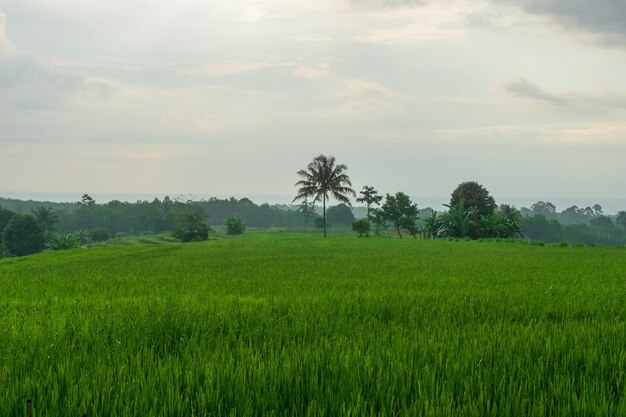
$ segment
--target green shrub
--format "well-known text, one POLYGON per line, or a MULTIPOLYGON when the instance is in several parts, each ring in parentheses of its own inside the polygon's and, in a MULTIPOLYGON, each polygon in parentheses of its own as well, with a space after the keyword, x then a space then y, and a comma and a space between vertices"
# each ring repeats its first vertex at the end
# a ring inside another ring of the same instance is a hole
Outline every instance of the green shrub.
POLYGON ((567 241, 563 241, 559 243, 559 247, 569 247, 569 243, 567 241))
POLYGON ((106 229, 102 228, 98 228, 93 230, 90 232, 90 237, 93 242, 102 242, 108 240, 110 237, 109 233, 106 229))
POLYGON ((71 233, 63 234, 57 236, 50 241, 47 245, 49 249, 56 250, 64 250, 76 248, 80 247, 80 238, 78 235, 71 233))
POLYGON ((23 256, 39 252, 43 250, 45 241, 43 231, 36 221, 34 217, 29 215, 21 215, 17 214, 11 218, 2 232, 2 243, 10 253, 16 256, 23 256))
POLYGON ((208 225, 204 223, 198 223, 193 228, 189 228, 176 230, 173 234, 174 237, 184 243, 191 242, 203 241, 207 240, 209 235, 210 229, 208 225))
POLYGON ((239 216, 233 214, 227 218, 224 222, 224 226, 226 227, 226 231, 228 235, 236 235, 244 233, 246 226, 239 216))
POLYGON ((371 229, 370 223, 368 219, 367 218, 363 218, 355 221, 352 223, 352 227, 353 231, 357 232, 359 238, 364 236, 369 237, 369 233, 371 229))

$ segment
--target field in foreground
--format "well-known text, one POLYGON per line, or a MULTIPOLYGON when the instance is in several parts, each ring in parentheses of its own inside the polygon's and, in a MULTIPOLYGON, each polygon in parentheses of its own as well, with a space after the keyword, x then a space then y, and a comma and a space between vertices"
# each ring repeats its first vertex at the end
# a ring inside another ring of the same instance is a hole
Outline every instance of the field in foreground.
POLYGON ((318 235, 253 233, 244 236, 201 243, 91 248, 0 261, 0 416, 24 415, 24 400, 32 398, 37 416, 110 416, 312 415, 552 416, 626 415, 626 249, 537 247, 518 244, 356 238, 352 236, 333 236, 325 241, 318 235))

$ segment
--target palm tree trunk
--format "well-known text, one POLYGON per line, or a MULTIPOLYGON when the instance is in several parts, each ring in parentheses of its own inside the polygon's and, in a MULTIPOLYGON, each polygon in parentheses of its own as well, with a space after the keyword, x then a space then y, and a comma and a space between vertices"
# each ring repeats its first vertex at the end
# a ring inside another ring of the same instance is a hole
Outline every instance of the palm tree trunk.
POLYGON ((326 227, 326 213, 325 206, 326 196, 324 193, 323 198, 323 218, 324 234, 324 238, 328 237, 327 236, 326 227))
POLYGON ((402 238, 401 232, 399 227, 398 229, 397 227, 397 231, 400 238, 402 238))

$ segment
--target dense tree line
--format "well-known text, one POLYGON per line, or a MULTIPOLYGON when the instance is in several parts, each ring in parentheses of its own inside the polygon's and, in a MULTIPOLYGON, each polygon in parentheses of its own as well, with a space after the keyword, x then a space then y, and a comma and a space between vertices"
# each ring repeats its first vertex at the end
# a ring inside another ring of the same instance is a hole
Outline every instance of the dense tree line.
POLYGON ((41 203, 0 198, 10 209, 0 207, 0 257, 28 255, 45 249, 68 249, 90 242, 99 242, 117 236, 170 232, 182 242, 205 240, 214 231, 211 226, 223 226, 227 234, 241 234, 249 227, 305 227, 314 224, 327 235, 327 227, 351 227, 360 236, 369 236, 373 230, 378 236, 391 230, 401 238, 404 233, 414 237, 433 238, 528 238, 547 242, 596 243, 608 245, 626 245, 626 212, 622 211, 616 216, 605 216, 600 205, 583 208, 572 206, 558 213, 553 203, 540 201, 527 208, 517 209, 508 205, 498 206, 486 188, 473 181, 462 183, 452 192, 448 209, 440 213, 429 208, 420 210, 403 191, 382 196, 371 186, 365 186, 356 201, 365 205, 365 218, 356 221, 349 197, 357 197, 344 164, 337 164, 333 156, 318 155, 304 170, 298 171, 298 192, 294 201, 301 200, 300 206, 256 204, 247 198, 211 199, 196 201, 182 198, 131 202, 111 201, 100 205, 87 193, 76 203, 41 203), (327 207, 330 197, 339 200, 339 204, 327 207))
MULTIPOLYGON (((613 221, 610 217, 602 215, 595 216, 586 223, 566 223, 564 224, 553 218, 549 219, 540 214, 525 217, 521 225, 522 230, 525 236, 531 239, 540 240, 550 243, 563 242, 589 244, 594 243, 604 245, 626 245, 626 226, 613 221)), ((626 212, 619 212, 624 213, 621 217, 626 217, 626 212)))
MULTIPOLYGON (((84 197, 74 210, 59 211, 59 231, 68 232, 79 230, 89 230, 101 227, 105 229, 113 236, 159 233, 174 230, 177 226, 177 217, 187 201, 176 201, 168 197, 161 200, 129 202, 113 201, 102 204, 98 204, 94 201, 84 197)), ((219 226, 231 215, 236 214, 250 227, 298 227, 303 226, 303 220, 300 214, 294 209, 287 210, 285 206, 264 204, 258 205, 246 198, 240 199, 231 198, 227 199, 211 198, 195 202, 206 215, 205 221, 210 226, 219 226)))
MULTIPOLYGON (((212 230, 210 226, 223 226, 229 234, 240 234, 248 227, 304 227, 304 218, 296 207, 264 204, 258 205, 246 198, 240 199, 231 198, 227 199, 211 198, 207 200, 193 201, 166 197, 162 200, 123 202, 115 200, 100 205, 90 195, 84 194, 79 202, 73 203, 48 203, 3 199, 13 210, 0 207, 0 257, 15 255, 19 256, 38 252, 47 247, 51 249, 68 249, 80 246, 86 243, 104 241, 111 237, 171 232, 182 241, 205 240, 212 230)), ((312 205, 309 218, 314 219, 319 216, 312 205)))

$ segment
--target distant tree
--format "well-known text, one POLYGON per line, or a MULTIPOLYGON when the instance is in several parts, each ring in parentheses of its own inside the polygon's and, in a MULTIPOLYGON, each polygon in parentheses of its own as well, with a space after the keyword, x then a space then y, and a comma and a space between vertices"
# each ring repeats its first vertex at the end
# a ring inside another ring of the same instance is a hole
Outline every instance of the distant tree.
POLYGON ((8 223, 11 219, 16 213, 13 212, 0 206, 0 259, 7 256, 11 256, 8 250, 4 245, 2 241, 2 232, 8 223))
POLYGON ((370 216, 370 220, 374 227, 375 235, 380 236, 386 232, 389 226, 388 221, 383 210, 379 208, 380 209, 373 209, 370 216))
POLYGON ((393 225, 397 232, 400 238, 402 238, 401 230, 406 230, 411 236, 416 237, 418 231, 416 223, 418 219, 418 212, 417 205, 413 204, 408 196, 402 192, 399 192, 394 195, 387 194, 384 202, 380 209, 384 219, 393 225))
POLYGON ((616 223, 620 226, 625 230, 626 230, 626 211, 619 211, 616 218, 616 223))
POLYGON ((7 209, 0 207, 0 235, 8 223, 11 219, 16 213, 7 209))
POLYGON ((299 187, 296 196, 293 201, 304 199, 309 197, 313 197, 313 204, 322 200, 324 237, 327 237, 326 226, 326 202, 331 196, 340 202, 344 203, 351 207, 349 196, 356 196, 349 178, 345 173, 347 166, 343 164, 336 165, 336 159, 332 156, 319 155, 309 164, 306 169, 298 171, 297 175, 303 178, 294 185, 299 187))
POLYGON ((366 218, 369 219, 370 217, 370 207, 373 205, 379 205, 383 197, 379 195, 377 191, 371 186, 364 186, 362 191, 358 192, 363 196, 356 199, 357 202, 361 203, 365 203, 367 208, 367 213, 366 218))
POLYGON ((555 214, 556 212, 556 206, 550 202, 547 202, 539 201, 537 202, 531 206, 531 210, 533 214, 537 214, 542 215, 547 217, 555 214))
POLYGON ((235 214, 231 214, 224 222, 224 226, 226 227, 226 231, 228 235, 236 235, 244 233, 246 226, 239 216, 235 214))
POLYGON ((12 254, 16 256, 23 256, 39 252, 44 249, 44 235, 43 231, 33 216, 29 215, 14 215, 8 223, 2 232, 2 243, 8 250, 12 254))
POLYGON ((324 221, 322 217, 316 217, 314 221, 315 227, 318 229, 323 229, 326 227, 324 221))
POLYGON ((308 220, 316 216, 315 209, 315 202, 310 202, 305 198, 299 206, 297 210, 299 214, 300 214, 304 221, 304 225, 305 231, 307 226, 308 220))
POLYGON ((334 225, 351 225, 355 218, 351 208, 344 204, 339 204, 328 208, 327 213, 327 223, 334 225))
POLYGON ((611 244, 618 243, 622 234, 621 230, 613 222, 608 216, 598 215, 589 220, 589 226, 592 234, 598 238, 596 240, 611 244))
POLYGON ((104 228, 99 228, 92 230, 90 233, 90 239, 94 242, 102 242, 107 240, 111 237, 110 236, 109 232, 104 228))
POLYGON ((352 223, 352 227, 353 231, 357 232, 359 238, 364 236, 369 237, 369 233, 371 228, 369 219, 368 218, 364 218, 362 219, 356 220, 352 223))
POLYGON ((204 207, 200 203, 189 200, 178 202, 177 208, 178 212, 176 218, 177 226, 174 232, 174 237, 183 242, 198 241, 207 240, 209 233, 211 230, 205 222, 208 216, 204 207))
POLYGON ((589 206, 581 210, 580 208, 580 211, 581 213, 586 216, 591 217, 595 215, 595 212, 593 208, 589 206))
POLYGON ((55 230, 58 223, 58 215, 53 209, 49 207, 40 206, 32 209, 32 214, 35 219, 44 232, 51 232, 55 230))
POLYGON ((524 235, 532 239, 545 241, 546 242, 558 242, 562 240, 563 232, 561 224, 555 219, 548 220, 544 215, 535 215, 533 216, 524 218, 521 224, 521 229, 524 235))
POLYGON ((592 210, 593 209, 595 215, 602 215, 603 213, 603 212, 602 208, 600 204, 597 203, 592 206, 592 210))
POLYGON ((242 205, 255 206, 254 202, 248 198, 244 197, 245 198, 241 198, 237 203, 238 205, 242 205))
POLYGON ((495 201, 486 188, 474 181, 460 183, 452 193, 449 206, 454 207, 459 205, 462 199, 464 202, 465 208, 470 209, 474 208, 478 216, 483 216, 492 214, 497 207, 495 201))
POLYGON ((96 201, 88 194, 83 194, 79 203, 80 205, 85 206, 92 206, 96 204, 96 201))

